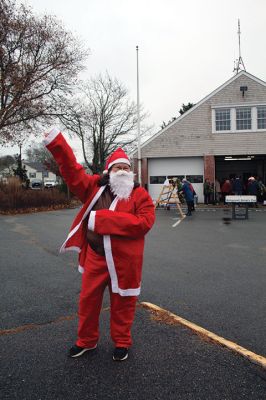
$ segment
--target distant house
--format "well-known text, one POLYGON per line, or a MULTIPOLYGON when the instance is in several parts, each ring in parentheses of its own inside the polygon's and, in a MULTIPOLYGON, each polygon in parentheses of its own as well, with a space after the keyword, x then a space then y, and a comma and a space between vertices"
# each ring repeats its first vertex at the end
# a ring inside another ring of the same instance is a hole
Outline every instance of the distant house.
MULTIPOLYGON (((157 199, 166 177, 186 177, 193 185, 199 197, 199 201, 203 201, 203 181, 207 178, 213 183, 217 177, 220 180, 231 178, 239 174, 245 182, 249 176, 260 176, 265 183, 266 179, 266 83, 258 78, 245 71, 241 71, 200 101, 189 110, 141 145, 142 173, 142 182, 147 188, 153 199, 157 199)), ((137 165, 137 155, 134 153, 134 164, 137 165)))
MULTIPOLYGON (((43 183, 46 181, 57 181, 57 177, 54 173, 47 170, 44 165, 38 162, 34 162, 26 161, 22 160, 22 167, 25 167, 27 175, 31 183, 34 181, 38 180, 42 182, 43 183)), ((18 165, 14 164, 4 168, 0 171, 0 179, 5 179, 9 177, 14 175, 13 169, 18 165)))
POLYGON ((57 177, 54 173, 47 170, 44 165, 38 162, 22 161, 22 166, 26 168, 27 172, 27 175, 31 182, 35 180, 39 180, 43 183, 49 180, 56 181, 57 177))

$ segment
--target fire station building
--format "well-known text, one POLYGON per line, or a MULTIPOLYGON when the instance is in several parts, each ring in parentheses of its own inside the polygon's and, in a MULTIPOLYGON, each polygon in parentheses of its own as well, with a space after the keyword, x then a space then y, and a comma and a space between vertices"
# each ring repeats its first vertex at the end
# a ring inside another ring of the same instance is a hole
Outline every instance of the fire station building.
MULTIPOLYGON (((259 176, 265 183, 266 177, 266 83, 258 78, 245 71, 241 71, 211 93, 178 118, 141 145, 142 181, 154 200, 158 197, 166 177, 184 177, 192 183, 201 203, 203 200, 203 183, 206 178, 213 182, 217 179, 221 181, 239 175, 245 181, 251 176, 259 176)), ((137 164, 136 155, 134 154, 136 166, 137 164)))

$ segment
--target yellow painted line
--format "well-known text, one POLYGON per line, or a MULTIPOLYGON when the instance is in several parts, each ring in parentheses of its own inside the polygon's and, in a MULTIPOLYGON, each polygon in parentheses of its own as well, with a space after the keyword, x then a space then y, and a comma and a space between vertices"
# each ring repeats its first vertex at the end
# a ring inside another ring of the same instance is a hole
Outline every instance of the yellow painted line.
POLYGON ((196 334, 200 336, 205 340, 209 340, 229 349, 238 354, 246 358, 251 362, 261 366, 262 368, 266 369, 266 357, 257 354, 235 343, 217 335, 189 321, 155 305, 151 303, 147 302, 140 302, 143 307, 162 315, 163 316, 162 320, 164 320, 169 323, 169 320, 173 322, 177 323, 190 329, 196 334))

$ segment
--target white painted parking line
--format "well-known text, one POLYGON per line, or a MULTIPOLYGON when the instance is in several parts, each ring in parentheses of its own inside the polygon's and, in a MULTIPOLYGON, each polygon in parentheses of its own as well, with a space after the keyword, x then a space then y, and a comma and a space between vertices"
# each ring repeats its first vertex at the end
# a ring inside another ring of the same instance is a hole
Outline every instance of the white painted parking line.
POLYGON ((197 325, 158 306, 154 304, 147 302, 141 302, 140 304, 145 308, 158 314, 159 319, 163 321, 170 323, 170 322, 182 325, 191 330, 196 334, 202 338, 207 341, 211 341, 221 346, 225 347, 242 356, 246 358, 251 362, 261 366, 262 368, 266 369, 266 357, 257 354, 235 343, 213 333, 197 325))
POLYGON ((175 223, 171 226, 174 227, 175 227, 179 225, 182 221, 183 220, 187 217, 185 215, 184 218, 180 219, 175 223))

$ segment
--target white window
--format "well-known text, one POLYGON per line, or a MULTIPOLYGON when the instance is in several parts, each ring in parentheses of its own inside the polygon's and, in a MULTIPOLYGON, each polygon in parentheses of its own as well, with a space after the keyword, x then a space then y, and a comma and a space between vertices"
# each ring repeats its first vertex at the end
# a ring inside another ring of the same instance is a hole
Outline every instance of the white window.
POLYGON ((239 130, 251 130, 251 108, 249 107, 242 107, 236 109, 236 129, 239 130))
POLYGON ((258 132, 263 130, 266 131, 266 104, 261 105, 249 105, 241 106, 243 105, 222 106, 212 107, 212 133, 238 133, 248 131, 258 132))
POLYGON ((230 131, 231 129, 231 125, 230 110, 229 108, 227 109, 219 109, 215 110, 215 121, 216 131, 230 131))
POLYGON ((266 106, 261 106, 257 108, 257 128, 260 129, 266 129, 266 106))

